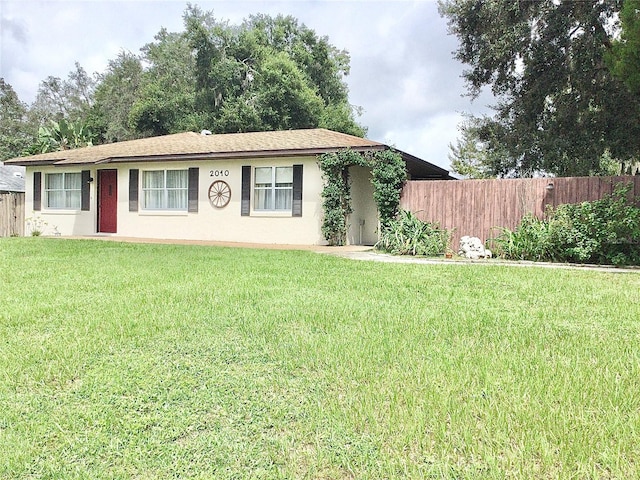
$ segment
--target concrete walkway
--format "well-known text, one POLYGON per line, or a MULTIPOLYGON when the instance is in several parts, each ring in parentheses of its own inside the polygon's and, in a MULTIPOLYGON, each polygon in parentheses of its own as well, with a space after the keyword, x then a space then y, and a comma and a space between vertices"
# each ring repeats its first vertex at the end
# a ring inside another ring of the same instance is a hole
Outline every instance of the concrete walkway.
POLYGON ((326 253, 356 260, 363 260, 393 263, 438 265, 475 266, 480 265, 489 266, 526 267, 599 271, 613 273, 633 273, 640 274, 640 267, 620 267, 605 265, 578 264, 524 261, 510 261, 498 259, 493 259, 471 260, 461 257, 457 257, 452 259, 415 257, 409 256, 399 256, 386 254, 370 249, 371 250, 351 251, 330 251, 326 253))

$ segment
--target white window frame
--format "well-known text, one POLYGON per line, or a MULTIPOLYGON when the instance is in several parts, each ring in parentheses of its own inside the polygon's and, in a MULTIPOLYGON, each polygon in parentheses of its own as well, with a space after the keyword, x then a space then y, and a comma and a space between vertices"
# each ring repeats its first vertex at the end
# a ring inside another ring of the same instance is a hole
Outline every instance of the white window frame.
POLYGON ((156 170, 143 170, 141 177, 141 196, 142 200, 141 205, 142 210, 151 211, 188 211, 189 169, 158 169, 156 170), (185 187, 167 187, 167 172, 184 172, 185 187), (147 174, 162 172, 163 176, 162 187, 145 187, 145 179, 147 174), (184 197, 181 202, 183 206, 175 207, 169 207, 169 192, 181 192, 184 197), (160 206, 149 206, 148 203, 150 203, 147 194, 152 191, 162 193, 160 206))
POLYGON ((253 210, 257 212, 290 212, 292 208, 293 192, 293 165, 285 165, 283 166, 262 166, 254 167, 253 178, 253 210), (288 169, 292 181, 285 184, 280 184, 276 183, 276 177, 279 169, 288 169), (271 169, 271 176, 270 183, 262 183, 258 184, 258 169, 271 169), (283 205, 278 206, 276 201, 278 197, 277 193, 282 193, 288 191, 288 197, 283 205), (260 204, 261 199, 266 203, 273 207, 271 208, 260 204))
POLYGON ((59 210, 80 210, 82 205, 82 176, 81 172, 55 172, 53 173, 45 173, 45 205, 46 209, 59 210), (62 180, 61 184, 61 188, 51 188, 51 176, 61 176, 62 180), (62 204, 52 205, 52 198, 54 193, 62 194, 62 204), (72 176, 77 176, 76 184, 79 188, 70 188, 68 185, 68 178, 72 176))

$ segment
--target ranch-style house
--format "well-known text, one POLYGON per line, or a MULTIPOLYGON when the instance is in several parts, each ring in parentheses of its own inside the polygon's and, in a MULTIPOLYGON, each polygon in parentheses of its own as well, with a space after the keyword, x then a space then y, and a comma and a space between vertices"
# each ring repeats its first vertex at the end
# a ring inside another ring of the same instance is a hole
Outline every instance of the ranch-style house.
MULTIPOLYGON (((189 132, 47 153, 7 160, 5 164, 26 166, 26 217, 39 217, 47 227, 44 233, 66 236, 86 236, 103 235, 163 239, 180 239, 277 244, 318 245, 326 244, 321 231, 323 177, 316 159, 320 154, 347 149, 364 152, 391 148, 381 143, 324 129, 299 130, 224 134, 189 132)), ((378 238, 378 223, 370 170, 363 167, 350 167, 350 176, 353 212, 350 216, 347 243, 352 244, 374 244, 378 238)), ((411 179, 450 179, 448 171, 399 150, 405 163, 411 179)))

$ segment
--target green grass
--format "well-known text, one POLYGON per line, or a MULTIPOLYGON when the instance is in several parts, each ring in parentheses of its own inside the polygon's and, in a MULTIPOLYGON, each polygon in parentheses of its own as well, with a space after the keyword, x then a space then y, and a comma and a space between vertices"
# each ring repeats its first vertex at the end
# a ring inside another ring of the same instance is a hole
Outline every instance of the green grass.
POLYGON ((640 274, 473 265, 412 265, 354 261, 307 252, 254 250, 34 238, 0 239, 0 478, 100 479, 211 478, 373 478, 639 478, 640 470, 640 274))

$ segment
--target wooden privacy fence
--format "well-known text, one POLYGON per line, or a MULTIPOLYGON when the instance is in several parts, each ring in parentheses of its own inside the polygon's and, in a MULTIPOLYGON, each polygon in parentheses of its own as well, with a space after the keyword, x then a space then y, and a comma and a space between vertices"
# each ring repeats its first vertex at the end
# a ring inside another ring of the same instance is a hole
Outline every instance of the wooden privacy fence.
POLYGON ((412 212, 423 221, 438 222, 441 227, 453 230, 452 248, 457 249, 461 237, 465 235, 478 237, 484 242, 497 233, 492 227, 504 227, 514 230, 525 214, 530 212, 542 219, 547 205, 554 206, 570 203, 597 200, 613 192, 614 186, 619 183, 633 183, 629 196, 633 198, 640 196, 640 176, 621 176, 619 177, 581 177, 442 181, 408 181, 403 189, 401 201, 401 208, 412 212))
POLYGON ((25 193, 0 193, 0 237, 17 236, 24 236, 25 211, 25 193))

